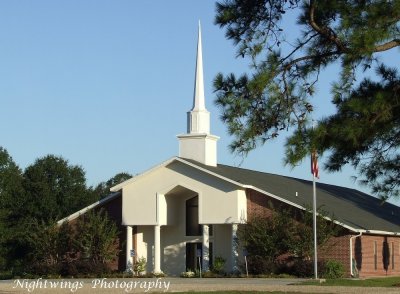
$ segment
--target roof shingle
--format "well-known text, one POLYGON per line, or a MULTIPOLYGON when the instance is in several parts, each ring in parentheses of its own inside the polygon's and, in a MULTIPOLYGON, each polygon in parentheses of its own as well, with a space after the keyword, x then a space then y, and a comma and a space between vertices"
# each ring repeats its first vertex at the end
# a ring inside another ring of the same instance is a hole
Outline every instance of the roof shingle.
MULTIPOLYGON (((374 230, 390 232, 400 232, 400 207, 387 202, 383 203, 379 199, 357 190, 328 184, 317 183, 317 205, 334 217, 336 220, 357 230, 374 230)), ((204 165, 192 160, 182 159, 202 168, 226 178, 240 183, 244 185, 250 185, 303 207, 312 207, 312 181, 305 180, 251 170, 219 164, 215 167, 204 165)))

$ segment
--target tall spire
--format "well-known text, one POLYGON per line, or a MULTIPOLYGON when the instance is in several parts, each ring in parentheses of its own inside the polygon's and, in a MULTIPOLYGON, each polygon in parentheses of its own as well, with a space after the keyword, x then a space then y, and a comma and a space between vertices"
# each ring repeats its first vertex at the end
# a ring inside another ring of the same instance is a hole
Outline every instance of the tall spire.
POLYGON ((203 73, 202 46, 200 20, 199 22, 198 33, 197 52, 196 61, 195 82, 193 102, 193 107, 187 114, 187 134, 182 134, 177 136, 179 140, 179 156, 185 158, 195 160, 206 165, 215 166, 217 165, 217 142, 219 137, 210 134, 210 115, 205 106, 204 84, 203 73))
POLYGON ((193 134, 201 134, 199 133, 210 134, 210 114, 207 110, 205 106, 204 84, 203 71, 202 48, 201 30, 200 21, 199 22, 198 33, 197 52, 196 59, 195 82, 194 89, 193 106, 191 110, 188 114, 188 133, 193 134))
POLYGON ((195 83, 193 105, 192 111, 199 110, 206 110, 205 105, 204 86, 203 69, 202 50, 201 27, 200 21, 199 19, 198 28, 198 34, 197 51, 196 62, 195 83))

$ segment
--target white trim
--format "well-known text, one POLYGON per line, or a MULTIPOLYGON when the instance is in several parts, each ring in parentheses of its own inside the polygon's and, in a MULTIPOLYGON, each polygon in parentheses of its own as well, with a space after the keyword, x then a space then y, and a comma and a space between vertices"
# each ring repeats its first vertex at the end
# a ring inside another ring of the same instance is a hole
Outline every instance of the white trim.
POLYGON ((386 235, 399 236, 400 234, 400 232, 392 232, 377 230, 359 230, 359 232, 362 232, 367 234, 380 235, 386 235))
POLYGON ((181 134, 177 135, 177 138, 181 139, 182 138, 206 138, 211 139, 215 141, 218 141, 220 138, 221 137, 205 133, 191 133, 187 134, 181 134))
POLYGON ((149 169, 144 172, 133 177, 117 185, 110 188, 111 193, 112 192, 116 192, 120 190, 125 186, 136 181, 146 175, 156 170, 166 166, 167 165, 177 159, 177 157, 173 157, 165 161, 160 164, 149 169))
POLYGON ((108 202, 112 200, 118 196, 122 196, 121 193, 117 192, 115 192, 104 198, 90 205, 85 207, 78 211, 58 221, 57 220, 57 225, 60 226, 66 221, 71 221, 86 213, 88 211, 100 205, 108 202))

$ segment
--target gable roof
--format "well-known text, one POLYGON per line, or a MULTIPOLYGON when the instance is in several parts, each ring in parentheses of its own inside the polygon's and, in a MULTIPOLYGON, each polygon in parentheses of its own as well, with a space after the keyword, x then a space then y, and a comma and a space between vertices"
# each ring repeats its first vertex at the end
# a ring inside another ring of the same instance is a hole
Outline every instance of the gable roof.
MULTIPOLYGON (((317 183, 317 206, 320 207, 329 214, 333 214, 335 220, 354 231, 368 231, 372 233, 378 233, 391 232, 395 234, 400 233, 400 207, 387 202, 383 203, 379 199, 357 190, 328 184, 317 183)), ((180 160, 184 162, 186 161, 203 169, 243 185, 244 187, 251 188, 295 206, 300 207, 312 207, 312 182, 295 178, 267 173, 220 164, 215 167, 204 165, 192 160, 184 159, 180 160)))
MULTIPOLYGON (((249 188, 257 191, 283 202, 301 209, 312 208, 312 182, 300 179, 219 164, 215 167, 202 164, 196 161, 184 158, 174 157, 138 175, 111 188, 112 194, 105 198, 84 208, 77 212, 57 222, 60 224, 64 221, 69 221, 78 217, 86 212, 115 198, 121 196, 120 190, 126 185, 134 182, 152 172, 161 168, 166 167, 170 164, 177 161, 203 171, 220 179, 234 184, 244 189, 249 188)), ((332 215, 337 223, 355 232, 368 232, 378 234, 389 234, 400 235, 400 207, 387 202, 383 203, 378 199, 355 189, 320 183, 316 183, 317 189, 317 206, 332 215)))

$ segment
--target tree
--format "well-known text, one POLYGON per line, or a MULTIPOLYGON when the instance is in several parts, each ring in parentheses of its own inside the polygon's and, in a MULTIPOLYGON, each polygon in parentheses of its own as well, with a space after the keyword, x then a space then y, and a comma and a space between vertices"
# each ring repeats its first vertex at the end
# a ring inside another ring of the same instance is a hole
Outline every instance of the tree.
POLYGON ((106 263, 116 258, 119 252, 118 245, 118 236, 119 232, 115 223, 109 219, 108 214, 103 210, 97 211, 90 211, 79 217, 76 223, 70 223, 66 222, 59 226, 54 223, 47 224, 43 221, 33 220, 27 233, 27 242, 30 250, 26 260, 29 265, 27 270, 37 274, 52 274, 71 275, 76 276, 81 271, 89 273, 99 273, 103 270, 108 269, 106 263))
MULTIPOLYGON (((311 260, 314 253, 313 226, 313 216, 312 209, 308 208, 304 211, 301 211, 297 217, 293 230, 294 232, 293 240, 289 244, 289 251, 294 256, 301 260, 311 260)), ((330 216, 320 206, 317 210, 317 243, 320 248, 325 247, 330 238, 337 235, 340 231, 340 229, 334 222, 334 216, 330 216), (331 220, 327 220, 328 217, 331 220)))
POLYGON ((2 219, 6 221, 8 225, 17 221, 14 212, 21 208, 21 204, 17 201, 24 196, 24 193, 22 183, 23 178, 21 169, 16 165, 12 158, 4 148, 0 147, 0 216, 0 224, 2 219))
POLYGON ((94 192, 99 198, 103 198, 109 195, 110 193, 110 188, 131 178, 132 178, 132 175, 128 173, 123 172, 117 174, 113 177, 108 180, 109 181, 99 183, 94 190, 94 192))
POLYGON ((79 233, 76 235, 77 251, 81 253, 81 257, 95 264, 103 264, 114 259, 119 254, 117 240, 118 242, 118 230, 115 222, 111 221, 104 209, 96 212, 92 211, 88 212, 78 220, 77 228, 79 233))
MULTIPOLYGON (((23 269, 26 272, 30 272, 36 275, 51 275, 68 274, 71 265, 78 260, 78 255, 75 241, 80 231, 75 229, 67 222, 64 222, 60 227, 54 222, 49 224, 43 221, 39 221, 34 218, 30 224, 30 228, 26 235, 26 240, 30 249, 24 260, 25 265, 23 269)), ((71 275, 76 275, 75 270, 71 275)))
POLYGON ((250 256, 258 256, 274 263, 277 257, 289 251, 290 245, 294 240, 294 230, 295 224, 287 211, 283 211, 281 212, 273 212, 271 216, 263 216, 257 215, 251 218, 246 224, 247 225, 241 227, 238 234, 241 245, 245 248, 250 256))
POLYGON ((69 165, 67 161, 61 157, 57 157, 53 155, 48 155, 44 157, 37 159, 34 164, 26 168, 24 175, 24 186, 27 196, 25 199, 24 208, 21 213, 29 216, 29 217, 48 222, 60 219, 92 203, 96 200, 92 192, 87 188, 85 174, 84 170, 79 166, 69 165))
POLYGON ((64 248, 64 244, 60 244, 59 239, 60 239, 59 228, 55 225, 53 223, 50 225, 44 222, 33 219, 31 225, 31 229, 27 235, 30 245, 31 249, 29 253, 31 261, 37 262, 41 265, 47 265, 49 266, 54 265, 60 262, 63 255, 61 252, 64 248))
POLYGON ((13 246, 8 246, 15 236, 18 235, 15 230, 18 223, 17 211, 21 208, 21 203, 17 200, 24 196, 24 192, 22 186, 22 172, 5 149, 0 146, 0 270, 6 267, 10 260, 9 256, 15 251, 13 246))
MULTIPOLYGON (((70 265, 78 259, 78 250, 83 249, 77 245, 76 240, 81 240, 82 236, 88 236, 88 230, 92 227, 94 236, 97 255, 107 260, 114 241, 104 240, 101 237, 112 238, 115 231, 105 214, 84 216, 88 219, 88 224, 81 224, 81 227, 75 228, 65 224, 58 228, 55 224, 58 220, 96 201, 98 197, 91 188, 86 187, 85 171, 79 166, 71 165, 61 157, 50 155, 37 159, 34 164, 27 167, 23 173, 14 162, 5 149, 0 146, 0 270, 12 268, 14 273, 21 273, 28 270, 27 265, 31 265, 31 270, 42 273, 59 271, 64 265, 70 265)), ((105 184, 112 185, 122 179, 124 175, 119 174, 105 184)))
MULTIPOLYGON (((314 247, 313 236, 313 218, 312 211, 308 209, 304 211, 297 211, 289 209, 285 209, 281 207, 272 211, 271 215, 256 215, 247 221, 246 226, 241 226, 238 232, 239 244, 247 250, 249 264, 251 264, 251 271, 256 274, 270 273, 275 271, 279 271, 279 258, 283 256, 288 257, 293 257, 299 264, 312 259, 314 247)), ((318 233, 317 243, 320 248, 325 248, 331 237, 336 236, 339 232, 339 228, 334 222, 334 218, 330 216, 330 220, 326 220, 327 213, 318 207, 317 227, 318 233)))
POLYGON ((295 134, 288 139, 286 162, 294 166, 314 149, 320 152, 333 151, 327 162, 328 171, 339 171, 345 164, 350 163, 357 168, 361 178, 372 187, 374 192, 384 197, 399 196, 400 175, 398 146, 400 134, 399 125, 400 117, 399 78, 395 71, 378 60, 382 53, 400 46, 400 1, 348 1, 253 0, 228 0, 217 3, 216 24, 226 28, 226 36, 238 46, 238 56, 249 57, 251 61, 252 76, 245 74, 238 78, 234 74, 226 75, 218 74, 213 82, 217 97, 216 102, 222 109, 222 120, 227 123, 229 131, 235 138, 231 145, 232 150, 244 156, 259 145, 278 136, 285 130, 295 130, 295 134), (311 99, 314 95, 320 73, 332 64, 340 66, 340 73, 332 88, 332 102, 337 106, 337 113, 321 121, 313 132, 309 127, 309 120, 313 107, 311 99), (301 33, 301 37, 294 40, 286 40, 287 29, 282 25, 286 19, 294 16, 298 17, 297 28, 301 33), (379 77, 368 77, 374 67, 379 73, 379 77), (357 122, 364 122, 363 129, 357 122))
POLYGON ((302 131, 296 131, 292 137, 288 139, 286 146, 286 156, 289 163, 295 163, 301 160, 312 146, 321 153, 329 151, 329 157, 325 165, 328 171, 339 171, 345 164, 349 163, 359 171, 359 182, 369 186, 374 194, 378 195, 383 200, 400 195, 400 154, 399 150, 400 142, 400 77, 397 73, 382 66, 377 70, 381 79, 380 83, 366 79, 346 97, 338 98, 336 102, 337 113, 327 118, 321 120, 315 129, 306 129, 302 131))

